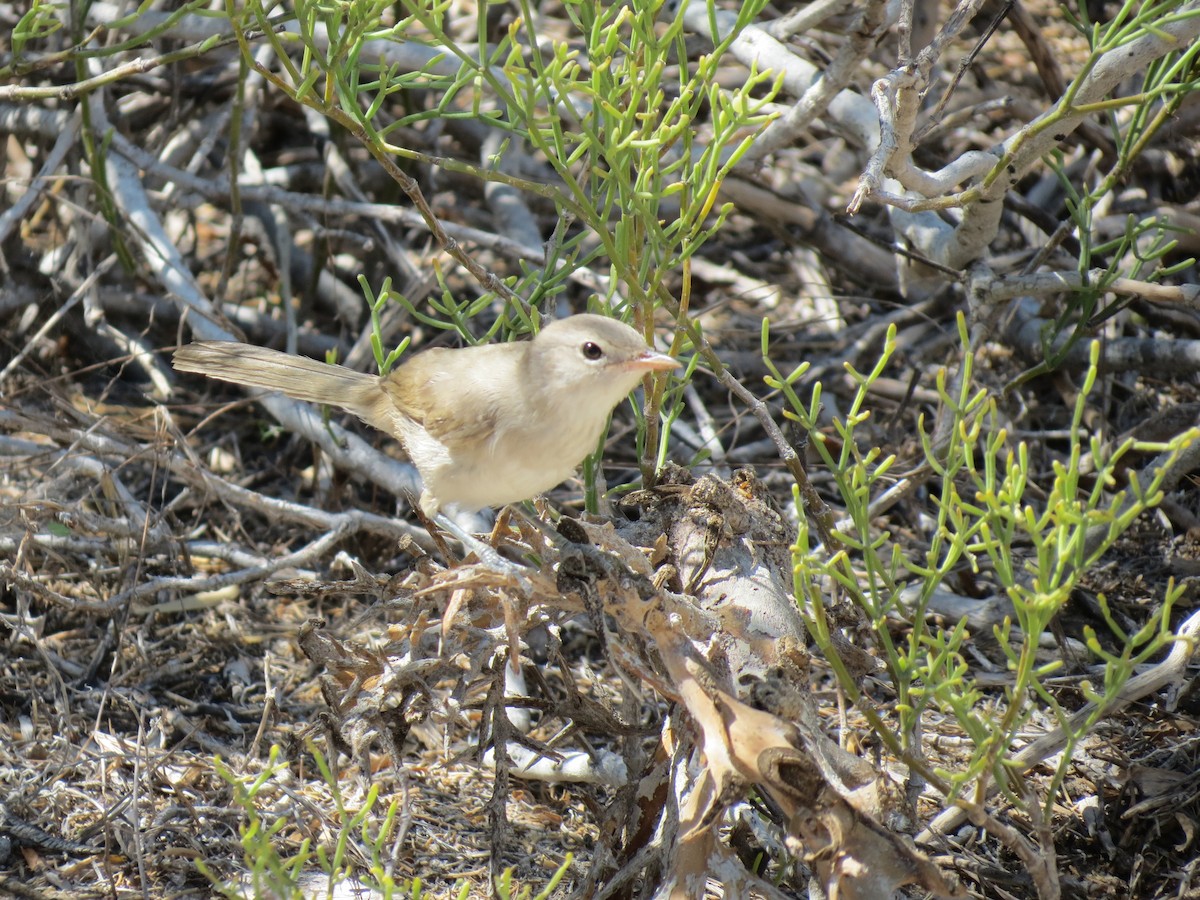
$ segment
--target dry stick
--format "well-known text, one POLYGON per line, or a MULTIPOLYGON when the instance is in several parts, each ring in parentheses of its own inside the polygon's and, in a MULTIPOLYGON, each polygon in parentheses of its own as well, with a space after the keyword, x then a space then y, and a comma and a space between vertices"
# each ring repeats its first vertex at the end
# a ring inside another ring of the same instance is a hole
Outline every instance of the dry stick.
POLYGON ((295 552, 268 560, 264 564, 225 574, 197 577, 160 577, 137 585, 111 597, 107 602, 116 608, 129 601, 163 590, 175 590, 188 593, 198 593, 257 580, 287 567, 300 567, 322 557, 334 546, 352 532, 352 525, 347 522, 331 531, 325 533, 295 552))
POLYGON ((914 14, 914 0, 901 0, 898 16, 895 25, 898 47, 898 58, 901 65, 906 66, 910 65, 912 61, 912 38, 914 14))
POLYGON ((793 35, 803 33, 815 28, 828 19, 841 13, 851 5, 851 0, 816 0, 763 26, 764 30, 778 41, 785 41, 793 35))
POLYGON ((271 654, 269 650, 264 654, 263 663, 264 702, 258 728, 246 755, 250 759, 255 759, 259 757, 259 749, 268 725, 274 714, 277 701, 277 690, 271 676, 271 654))
POLYGON ((1013 0, 1009 13, 1008 20, 1013 30, 1027 49, 1046 91, 1047 96, 1052 100, 1058 99, 1066 90, 1066 82, 1056 56, 1057 50, 1042 32, 1034 18, 1025 7, 1021 0, 1013 0))
MULTIPOLYGON (((347 535, 364 531, 394 540, 412 539, 423 546, 428 547, 429 537, 419 529, 405 522, 359 510, 332 513, 277 498, 268 497, 222 479, 178 450, 165 462, 173 475, 202 492, 239 508, 250 509, 269 518, 300 523, 320 531, 339 531, 347 535)), ((0 411, 0 425, 30 430, 71 445, 72 450, 57 450, 58 465, 68 465, 79 469, 92 478, 99 478, 108 468, 102 458, 111 458, 126 462, 143 454, 144 447, 99 434, 43 421, 34 421, 11 411, 0 411), (94 456, 82 457, 69 455, 81 450, 94 456)), ((51 448, 33 442, 12 438, 0 438, 0 456, 45 456, 51 448)), ((106 533, 127 537, 140 530, 147 512, 137 504, 130 513, 138 525, 111 521, 111 528, 124 527, 106 533)), ((80 542, 82 538, 61 538, 44 534, 39 540, 55 540, 54 546, 71 546, 60 542, 80 542)), ((245 562, 232 558, 238 565, 254 565, 262 558, 253 553, 245 557, 245 562)))
MULTIPOLYGON (((240 171, 257 180, 261 180, 261 166, 249 143, 243 144, 243 136, 252 133, 252 119, 258 108, 257 102, 261 95, 262 78, 251 72, 239 79, 227 121, 229 147, 226 156, 229 173, 230 190, 228 194, 230 213, 227 248, 241 247, 246 211, 242 201, 240 171)), ((275 209, 271 208, 262 215, 263 225, 274 239, 272 250, 280 282, 279 293, 284 314, 286 350, 291 353, 296 353, 294 296, 291 288, 290 249, 292 240, 290 230, 280 222, 275 209), (271 232, 268 221, 275 221, 275 230, 271 232)), ((215 305, 220 309, 226 304, 229 286, 240 255, 232 251, 226 253, 213 294, 215 305)), ((260 53, 269 53, 269 48, 260 48, 260 53)))
POLYGON ((1134 296, 1150 302, 1179 305, 1191 309, 1200 308, 1200 284, 1171 285, 1121 277, 1106 281, 1109 274, 1106 270, 1092 269, 1085 275, 1078 272, 1036 272, 993 277, 987 288, 987 297, 994 304, 1030 295, 1042 297, 1081 290, 1102 283, 1107 292, 1134 296))
POLYGON ((826 112, 832 102, 851 82, 861 70, 862 65, 887 25, 887 3, 882 0, 869 0, 864 3, 856 3, 855 8, 861 10, 843 45, 783 116, 770 124, 745 155, 744 163, 764 158, 767 154, 792 144, 800 134, 810 127, 814 119, 826 112))
POLYGON ((361 123, 336 106, 328 106, 318 103, 313 92, 306 94, 304 100, 297 99, 295 90, 285 81, 251 56, 246 35, 239 33, 238 38, 244 57, 250 61, 253 68, 297 103, 307 105, 337 122, 359 141, 397 184, 417 209, 435 239, 451 257, 461 264, 485 290, 496 294, 525 309, 528 305, 498 277, 473 259, 454 238, 447 233, 425 199, 418 183, 398 166, 390 154, 369 134, 361 123))
MULTIPOLYGON (((1154 372, 1161 377, 1165 372, 1177 377, 1189 376, 1200 370, 1200 341, 1181 338, 1130 338, 1111 338, 1103 343, 1098 363, 1101 374, 1154 372)), ((1005 324, 1004 338, 1008 345, 1036 361, 1044 359, 1043 333, 1054 321, 1040 317, 1036 302, 1031 297, 1014 304, 1010 320, 1005 324)), ((1077 341, 1066 351, 1060 366, 1088 366, 1091 351, 1089 342, 1077 341)), ((1055 352, 1061 354, 1070 336, 1061 335, 1054 345, 1055 352)))
MULTIPOLYGON (((96 616, 109 616, 119 613, 126 602, 162 590, 177 590, 188 593, 198 593, 258 580, 288 566, 301 566, 324 554, 339 541, 354 532, 356 523, 349 519, 294 553, 273 559, 261 558, 261 563, 233 572, 218 575, 194 577, 165 577, 149 580, 100 602, 82 601, 56 593, 31 576, 7 564, 0 564, 0 579, 12 582, 34 593, 42 599, 79 613, 96 616)), ((97 557, 113 547, 111 540, 94 540, 80 546, 80 540, 71 541, 51 536, 38 536, 26 543, 58 550, 71 549, 97 557)), ((135 612, 150 612, 148 607, 135 612)))
MULTIPOLYGON (((966 56, 961 59, 957 68, 929 117, 931 123, 936 123, 940 118, 948 102, 966 73, 974 63, 975 59, 1006 17, 1014 0, 1007 0, 1007 5, 991 18, 979 38, 966 56)), ((928 61, 927 73, 941 53, 945 43, 942 38, 948 39, 957 36, 958 31, 973 19, 982 2, 960 3, 943 31, 939 35, 939 46, 930 45, 921 55, 922 61, 928 61)), ((914 144, 920 140, 918 136, 910 142, 914 144)))
POLYGON ((96 283, 117 261, 117 254, 111 254, 98 263, 92 271, 80 284, 71 295, 43 324, 36 333, 26 340, 24 345, 0 372, 0 386, 11 375, 30 353, 38 347, 41 341, 66 315, 70 310, 92 290, 96 283))
POLYGON ((44 190, 48 187, 54 173, 66 158, 68 152, 75 146, 80 126, 80 117, 77 113, 70 116, 68 125, 60 131, 38 174, 31 180, 22 196, 16 200, 10 208, 0 216, 0 246, 5 243, 13 228, 26 219, 30 209, 41 197, 44 190))
MULTIPOLYGON (((327 171, 342 194, 355 201, 366 202, 367 194, 356 179, 353 167, 343 153, 339 143, 331 134, 330 122, 316 110, 303 107, 304 121, 317 142, 327 171)), ((393 237, 394 231, 387 227, 387 223, 375 217, 367 217, 367 223, 374 234, 381 252, 388 261, 404 293, 409 293, 409 285, 421 283, 430 276, 421 274, 408 256, 393 237)), ((369 336, 369 329, 362 337, 369 336)))
POLYGON ((1018 857, 1034 881, 1040 900, 1057 900, 1061 895, 1061 888, 1058 881, 1054 854, 1046 847, 1039 847, 1011 826, 982 811, 982 807, 975 807, 971 816, 972 823, 984 829, 1018 857))
MULTIPOLYGON (((136 59, 73 84, 32 87, 19 84, 0 86, 0 101, 18 100, 24 102, 35 100, 50 100, 62 102, 86 96, 121 80, 143 74, 156 68, 196 57, 233 43, 231 38, 217 39, 209 38, 197 44, 147 59, 136 59)), ((74 55, 83 45, 67 51, 64 57, 74 55)))
MULTIPOLYGON (((268 185, 243 184, 240 190, 244 201, 255 200, 318 216, 360 217, 373 221, 410 227, 426 225, 422 216, 408 209, 389 204, 375 203, 307 195, 268 185)), ((206 179, 165 163, 130 142, 117 132, 113 137, 112 148, 138 167, 179 187, 213 202, 227 201, 230 190, 227 177, 206 179)), ((461 241, 473 243, 513 259, 538 262, 544 259, 544 248, 525 246, 504 236, 452 223, 442 223, 443 230, 461 241)), ((589 269, 579 269, 571 276, 588 288, 602 292, 606 278, 589 269)))
MULTIPOLYGON (((245 184, 240 190, 243 201, 255 200, 314 215, 333 215, 363 217, 371 221, 406 226, 428 226, 430 221, 423 215, 395 205, 310 196, 266 185, 245 184)), ((184 189, 215 202, 227 200, 229 193, 228 179, 203 179, 188 172, 168 165, 116 133, 113 137, 112 148, 140 168, 184 189)), ((469 242, 510 258, 544 264, 546 256, 544 247, 527 245, 506 236, 452 223, 443 223, 434 219, 438 229, 457 248, 460 242, 469 242)), ((579 267, 570 273, 570 279, 590 290, 603 294, 607 289, 608 277, 587 267, 579 267)), ((456 171, 463 167, 452 165, 453 161, 416 153, 419 161, 456 171)), ((565 268, 567 261, 557 260, 555 270, 565 268)), ((388 171, 399 171, 404 178, 408 177, 392 163, 388 171)))
MULTIPOLYGON (((158 281, 184 306, 199 317, 190 326, 200 338, 231 340, 232 333, 195 282, 178 249, 167 234, 160 219, 152 210, 139 175, 123 154, 109 153, 105 159, 109 182, 117 208, 125 217, 135 238, 134 245, 158 281)), ((288 429, 317 445, 344 469, 361 474, 401 497, 417 495, 415 470, 377 451, 355 434, 325 422, 308 404, 269 394, 261 397, 262 404, 288 429)), ((91 97, 92 116, 98 130, 106 131, 111 127, 102 103, 91 97)), ((113 143, 120 142, 117 134, 113 143)))
MULTIPOLYGON (((1057 900, 1062 895, 1056 854, 1052 852, 1040 853, 1026 867, 1034 880, 1039 897, 1057 900)), ((1045 814, 1043 810, 1033 799, 1031 786, 1026 784, 1022 786, 1022 798, 1027 808, 1040 846, 1046 848, 1053 848, 1055 844, 1052 822, 1045 814)))
POLYGON ((710 453, 709 459, 711 464, 717 466, 725 466, 727 462, 727 452, 721 440, 720 431, 714 418, 691 381, 684 387, 684 397, 697 423, 697 436, 700 441, 699 450, 708 449, 710 453))
MULTIPOLYGON (((498 229, 526 246, 544 246, 544 239, 538 226, 536 218, 525 201, 523 192, 512 184, 489 180, 484 183, 484 195, 498 229)), ((481 165, 515 176, 519 175, 522 169, 521 160, 527 156, 520 143, 514 143, 507 154, 501 155, 504 146, 509 140, 509 135, 498 129, 491 129, 480 146, 481 165)))
MULTIPOLYGON (((505 653, 500 650, 492 660, 491 678, 483 713, 486 720, 490 720, 490 734, 495 763, 494 768, 493 790, 485 805, 491 835, 490 872, 495 884, 502 874, 501 861, 502 851, 510 844, 511 832, 507 815, 507 805, 510 795, 510 761, 508 753, 512 730, 504 703, 505 670, 509 669, 505 653)), ((485 734, 481 732, 481 748, 485 734)))
POLYGON ((891 171, 911 190, 920 191, 927 199, 918 199, 892 192, 880 193, 878 198, 894 207, 914 211, 941 208, 963 207, 959 225, 933 233, 920 247, 925 254, 951 267, 961 267, 980 257, 980 252, 997 232, 1002 204, 998 203, 1018 180, 1094 113, 1094 105, 1103 102, 1114 86, 1169 53, 1191 45, 1200 33, 1200 1, 1188 0, 1136 38, 1097 57, 1089 70, 1073 82, 1076 90, 1065 95, 1055 105, 1003 141, 993 152, 974 151, 963 154, 955 163, 933 173, 918 169, 910 158, 891 160, 891 171), (958 184, 971 179, 973 183, 959 192, 949 193, 958 184), (980 167, 987 171, 987 179, 972 178, 982 174, 980 167))

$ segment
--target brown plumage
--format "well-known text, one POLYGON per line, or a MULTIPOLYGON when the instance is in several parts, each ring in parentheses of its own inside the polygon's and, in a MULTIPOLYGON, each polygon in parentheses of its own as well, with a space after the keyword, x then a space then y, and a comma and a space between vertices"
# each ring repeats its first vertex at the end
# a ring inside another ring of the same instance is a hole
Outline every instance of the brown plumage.
POLYGON ((292 398, 339 407, 400 440, 424 480, 421 508, 432 518, 444 504, 476 509, 525 500, 562 482, 596 446, 610 412, 648 372, 677 368, 678 361, 650 349, 637 331, 619 321, 585 313, 548 323, 532 341, 429 351, 415 354, 385 377, 367 375, 339 366, 235 342, 198 342, 175 351, 174 368, 244 385, 280 391, 292 398))

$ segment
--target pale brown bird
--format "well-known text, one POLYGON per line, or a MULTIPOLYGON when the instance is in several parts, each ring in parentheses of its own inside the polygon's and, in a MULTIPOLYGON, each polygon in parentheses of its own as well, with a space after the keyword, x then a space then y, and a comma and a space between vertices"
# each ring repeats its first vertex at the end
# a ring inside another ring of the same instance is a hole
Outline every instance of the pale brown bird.
POLYGON ((235 342, 201 342, 183 346, 174 353, 174 368, 232 382, 281 392, 293 398, 342 408, 399 440, 424 480, 420 506, 431 519, 449 504, 469 511, 526 500, 563 482, 596 446, 612 409, 650 372, 672 370, 681 363, 651 349, 637 331, 620 321, 593 314, 581 314, 547 323, 531 341, 432 350, 414 354, 386 376, 367 375, 344 367, 235 342))

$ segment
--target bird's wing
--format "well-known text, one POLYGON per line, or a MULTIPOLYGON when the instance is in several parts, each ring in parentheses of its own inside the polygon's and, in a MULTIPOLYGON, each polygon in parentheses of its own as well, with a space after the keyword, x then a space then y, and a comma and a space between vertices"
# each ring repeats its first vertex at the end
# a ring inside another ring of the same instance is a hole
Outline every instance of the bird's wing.
POLYGON ((437 348, 421 352, 381 381, 381 386, 398 410, 418 423, 453 454, 479 445, 495 433, 499 413, 495 387, 496 383, 513 384, 497 367, 507 368, 508 359, 505 355, 492 353, 499 345, 453 350, 437 348), (476 374, 482 364, 488 372, 486 381, 476 374))

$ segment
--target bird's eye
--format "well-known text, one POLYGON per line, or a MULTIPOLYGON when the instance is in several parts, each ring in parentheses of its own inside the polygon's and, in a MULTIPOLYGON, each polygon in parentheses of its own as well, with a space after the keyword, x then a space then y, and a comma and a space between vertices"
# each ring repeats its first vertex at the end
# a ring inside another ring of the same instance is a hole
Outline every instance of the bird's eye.
POLYGON ((601 347, 597 343, 588 341, 582 345, 582 353, 586 359, 594 361, 599 359, 604 355, 601 347))

